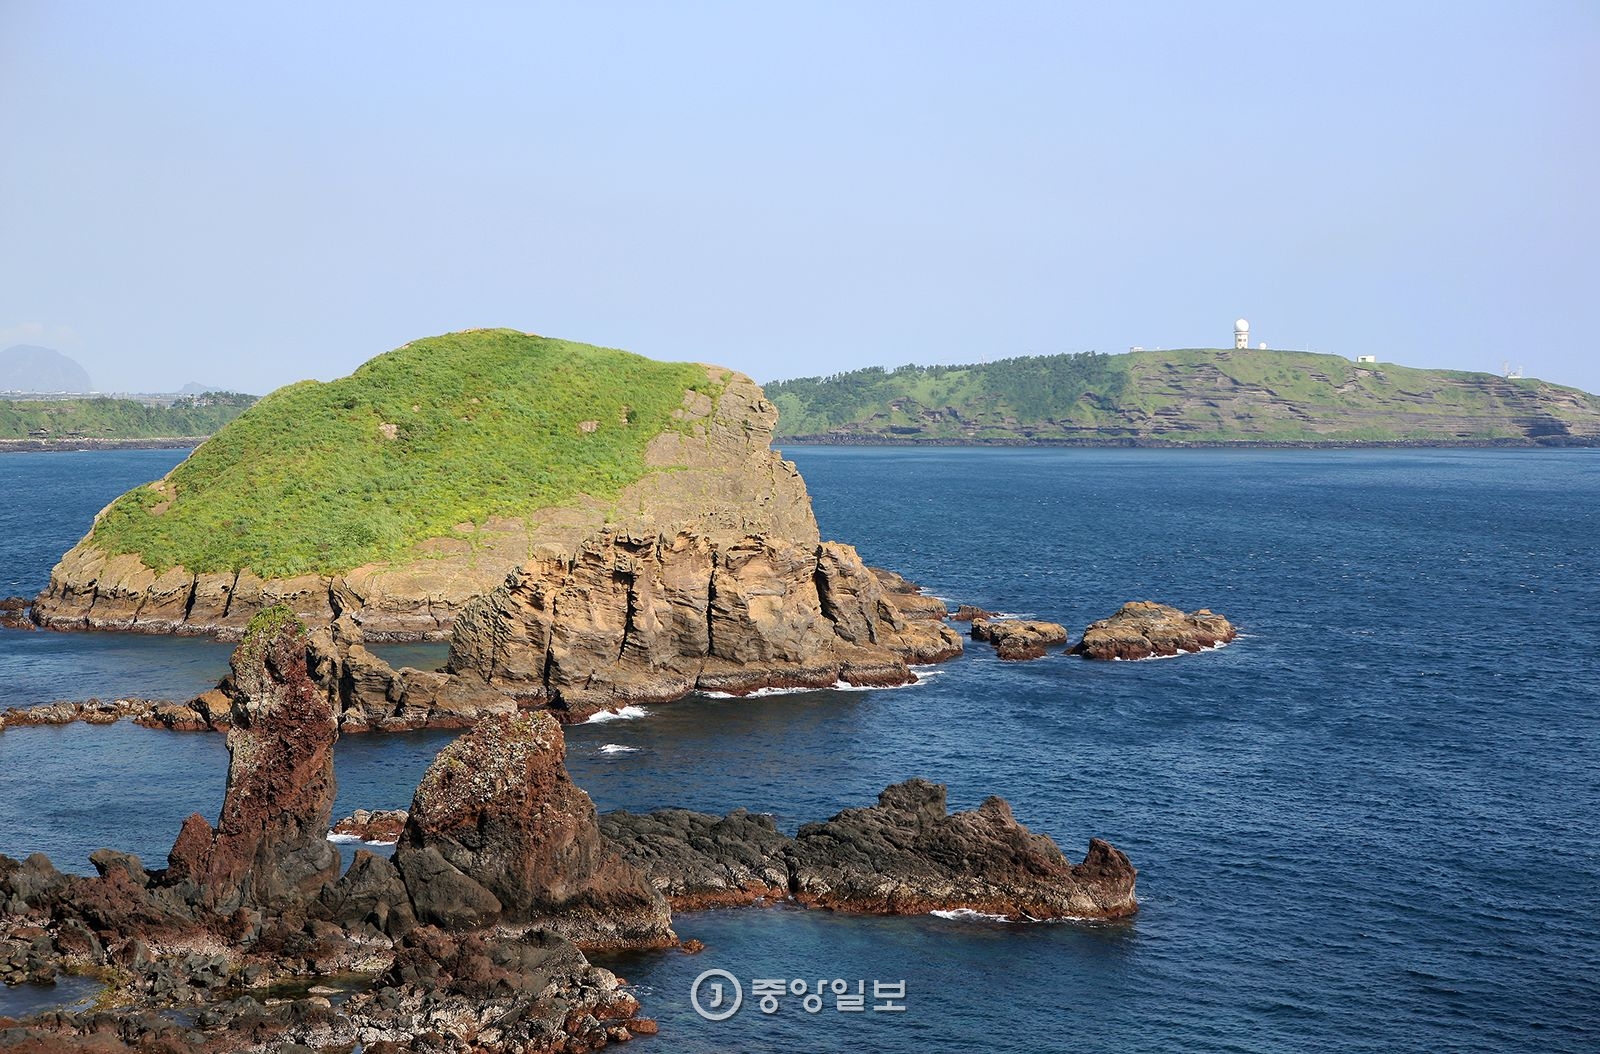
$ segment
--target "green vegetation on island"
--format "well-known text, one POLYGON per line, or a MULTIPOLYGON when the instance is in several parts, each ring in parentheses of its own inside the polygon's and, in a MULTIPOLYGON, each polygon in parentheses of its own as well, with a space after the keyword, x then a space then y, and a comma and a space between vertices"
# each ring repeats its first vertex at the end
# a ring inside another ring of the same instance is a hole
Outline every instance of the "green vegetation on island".
POLYGON ((1385 363, 1357 363, 1341 356, 1257 349, 1188 349, 1111 355, 1087 354, 1024 357, 971 365, 865 369, 832 376, 768 383, 764 390, 780 411, 779 436, 790 440, 843 443, 1056 443, 1097 445, 1449 443, 1600 443, 1600 398, 1576 389, 1535 380, 1459 371, 1417 369, 1385 363))
POLYGON ((167 406, 158 406, 131 399, 101 397, 52 400, 0 400, 0 440, 38 440, 52 442, 86 440, 130 440, 208 437, 236 418, 257 400, 255 396, 228 392, 180 397, 167 406))
POLYGON ((645 450, 652 438, 675 425, 674 416, 691 388, 715 398, 719 393, 703 366, 657 362, 630 353, 505 330, 478 330, 419 340, 371 360, 339 381, 294 383, 267 396, 201 446, 163 481, 127 493, 107 508, 90 535, 94 544, 107 553, 134 553, 157 572, 179 565, 194 573, 224 572, 246 567, 265 578, 345 571, 367 563, 400 558, 425 539, 451 535, 454 527, 565 504, 583 495, 607 500, 646 472, 645 450))

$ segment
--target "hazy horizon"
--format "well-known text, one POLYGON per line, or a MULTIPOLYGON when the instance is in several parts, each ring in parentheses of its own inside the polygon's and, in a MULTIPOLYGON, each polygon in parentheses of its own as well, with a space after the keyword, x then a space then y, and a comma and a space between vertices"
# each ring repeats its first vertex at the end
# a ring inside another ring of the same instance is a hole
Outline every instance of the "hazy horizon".
POLYGON ((1579 3, 1400 5, 1301 10, 1266 4, 964 7, 945 4, 545 8, 353 4, 253 9, 0 0, 0 223, 9 249, 0 268, 0 345, 41 344, 77 359, 102 391, 173 391, 190 380, 259 394, 303 378, 331 379, 411 339, 459 329, 504 326, 671 359, 717 362, 766 381, 881 365, 957 363, 1055 352, 1230 346, 1233 319, 1249 318, 1253 343, 1427 367, 1499 372, 1503 361, 1546 380, 1600 391, 1600 364, 1581 344, 1593 323, 1600 211, 1589 185, 1599 157, 1600 7, 1579 3))

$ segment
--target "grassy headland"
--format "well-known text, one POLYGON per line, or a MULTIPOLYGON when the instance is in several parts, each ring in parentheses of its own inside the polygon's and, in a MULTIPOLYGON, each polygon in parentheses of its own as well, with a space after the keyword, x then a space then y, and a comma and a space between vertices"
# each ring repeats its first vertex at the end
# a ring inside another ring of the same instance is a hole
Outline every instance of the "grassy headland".
POLYGON ((965 366, 874 368, 832 376, 768 383, 764 390, 780 411, 779 436, 810 442, 914 443, 918 442, 1148 444, 1564 443, 1600 443, 1600 397, 1535 379, 1510 379, 1487 373, 1417 369, 1385 363, 1358 364, 1341 356, 1254 349, 1188 349, 1108 355, 1090 354, 1025 357, 965 366))
POLYGON ((582 494, 607 499, 644 474, 646 445, 669 427, 689 388, 717 395, 702 366, 654 361, 629 353, 504 330, 478 330, 419 340, 371 360, 339 381, 294 383, 267 396, 202 445, 163 482, 133 490, 113 503, 94 528, 91 540, 106 553, 136 553, 156 571, 179 565, 193 572, 223 572, 248 567, 264 578, 345 571, 369 562, 402 558, 418 541, 450 535, 453 527, 563 504, 582 494))

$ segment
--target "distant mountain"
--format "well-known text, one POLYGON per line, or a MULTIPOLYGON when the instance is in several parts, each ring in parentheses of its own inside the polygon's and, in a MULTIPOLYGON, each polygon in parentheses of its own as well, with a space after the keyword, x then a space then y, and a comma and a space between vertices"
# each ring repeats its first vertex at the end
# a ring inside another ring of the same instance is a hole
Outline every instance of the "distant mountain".
POLYGON ((229 390, 213 385, 206 385, 191 381, 180 388, 177 394, 186 395, 201 395, 216 392, 224 392, 229 390))
POLYGON ((964 443, 1102 445, 1302 445, 1375 443, 1421 445, 1500 443, 1521 445, 1600 444, 1600 397, 1544 381, 1462 371, 1418 369, 1384 363, 1352 361, 1341 356, 1258 349, 1189 349, 1108 355, 1088 354, 1022 357, 966 366, 871 368, 833 376, 768 383, 764 390, 780 412, 778 439, 826 443, 964 443))
POLYGON ((52 349, 28 345, 17 345, 0 352, 0 391, 52 394, 59 393, 83 394, 93 391, 89 375, 76 361, 52 349))

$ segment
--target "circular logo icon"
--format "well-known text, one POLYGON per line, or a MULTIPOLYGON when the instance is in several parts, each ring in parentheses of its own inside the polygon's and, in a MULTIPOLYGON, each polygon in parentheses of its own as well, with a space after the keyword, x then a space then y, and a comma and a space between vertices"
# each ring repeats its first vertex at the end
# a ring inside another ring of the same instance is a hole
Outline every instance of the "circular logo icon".
POLYGON ((691 1002, 697 1014, 708 1021, 721 1021, 732 1017, 739 1009, 742 1004, 743 993, 740 983, 731 973, 720 969, 711 969, 700 974, 693 983, 691 990, 691 1002), (701 1000, 703 988, 705 999, 701 1000))

